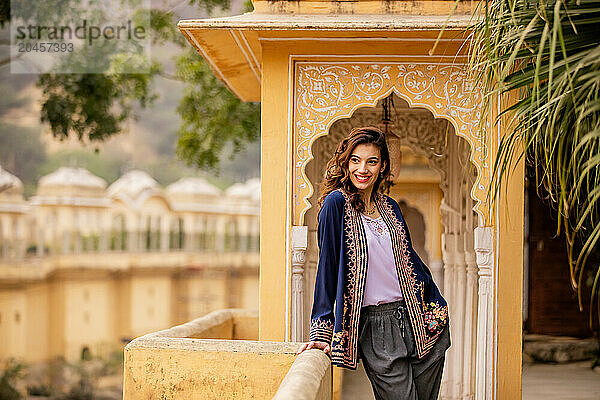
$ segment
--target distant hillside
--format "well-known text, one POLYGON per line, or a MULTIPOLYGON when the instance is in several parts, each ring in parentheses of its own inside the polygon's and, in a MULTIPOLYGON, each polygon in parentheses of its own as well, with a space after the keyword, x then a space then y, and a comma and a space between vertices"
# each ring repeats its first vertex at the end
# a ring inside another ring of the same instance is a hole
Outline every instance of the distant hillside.
MULTIPOLYGON (((180 118, 176 111, 184 86, 178 82, 159 77, 155 79, 155 90, 159 97, 149 109, 137 110, 138 120, 130 122, 123 133, 99 145, 82 144, 74 140, 61 142, 53 138, 46 127, 39 121, 40 91, 35 86, 37 75, 11 74, 9 65, 0 66, 0 155, 0 165, 24 180, 26 195, 31 195, 38 178, 62 165, 81 166, 104 178, 110 183, 127 170, 137 168, 145 170, 165 186, 183 176, 199 175, 207 177, 211 182, 222 188, 236 182, 260 175, 259 167, 260 147, 257 142, 231 160, 227 154, 223 157, 219 174, 202 172, 185 166, 183 162, 177 160, 175 149, 180 118)), ((173 45, 152 48, 152 55, 162 61, 168 70, 173 71, 173 59, 181 50, 173 45)), ((188 6, 186 2, 169 2, 179 4, 171 9, 181 18, 204 17, 195 7, 188 6)), ((235 0, 232 5, 232 13, 239 13, 244 1, 235 0)), ((8 39, 8 27, 0 31, 0 39, 8 39)), ((8 52, 7 46, 0 46, 0 57, 8 52)))

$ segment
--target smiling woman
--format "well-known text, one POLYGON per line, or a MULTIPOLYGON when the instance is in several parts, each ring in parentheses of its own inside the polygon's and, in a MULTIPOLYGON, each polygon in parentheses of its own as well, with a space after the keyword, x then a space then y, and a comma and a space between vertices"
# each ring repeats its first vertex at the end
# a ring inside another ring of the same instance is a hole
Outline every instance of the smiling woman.
MULTIPOLYGON (((351 181, 356 188, 360 191, 366 191, 372 189, 373 182, 377 177, 383 173, 382 168, 386 165, 380 161, 380 153, 379 149, 376 145, 369 143, 358 144, 353 150, 348 165, 351 181)), ((370 196, 364 196, 367 198, 370 196)))
POLYGON ((381 193, 390 177, 390 158, 384 132, 374 127, 355 128, 340 143, 327 165, 319 205, 317 238, 319 247, 319 257, 311 322, 310 339, 300 350, 318 348, 331 356, 332 364, 355 370, 358 359, 362 359, 376 399, 437 399, 446 351, 450 344, 447 304, 433 281, 430 271, 413 249, 405 221, 395 200, 381 193))
POLYGON ((390 156, 383 132, 374 127, 355 128, 346 138, 339 143, 333 156, 327 164, 323 187, 318 205, 322 205, 327 195, 338 188, 343 188, 351 197, 352 206, 359 212, 364 212, 373 208, 371 200, 380 187, 384 189, 388 182, 390 175, 390 156))

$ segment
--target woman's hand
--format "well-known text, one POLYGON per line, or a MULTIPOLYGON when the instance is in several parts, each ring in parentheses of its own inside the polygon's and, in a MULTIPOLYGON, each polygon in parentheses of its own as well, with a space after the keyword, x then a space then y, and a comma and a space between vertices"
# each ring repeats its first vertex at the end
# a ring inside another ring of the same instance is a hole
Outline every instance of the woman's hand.
POLYGON ((330 345, 324 342, 318 341, 311 341, 307 343, 306 343, 298 350, 297 355, 301 353, 306 350, 313 349, 313 348, 322 350, 325 354, 330 355, 331 351, 330 345))

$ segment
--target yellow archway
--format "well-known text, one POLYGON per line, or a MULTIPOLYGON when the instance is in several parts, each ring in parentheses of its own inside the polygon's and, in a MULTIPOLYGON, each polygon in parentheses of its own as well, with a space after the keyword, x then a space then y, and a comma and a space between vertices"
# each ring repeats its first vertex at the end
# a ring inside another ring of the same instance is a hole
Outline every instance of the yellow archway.
POLYGON ((305 172, 306 165, 313 157, 311 150, 313 142, 319 137, 327 134, 332 123, 341 118, 348 118, 358 107, 375 106, 380 99, 387 96, 393 91, 408 102, 411 107, 424 107, 430 110, 435 117, 445 118, 453 124, 456 134, 466 140, 472 149, 470 159, 477 169, 477 179, 471 191, 471 196, 476 202, 474 208, 485 226, 489 210, 485 202, 485 191, 489 182, 488 147, 487 138, 481 134, 480 128, 482 96, 481 91, 470 80, 466 64, 445 64, 390 62, 377 63, 356 61, 335 62, 296 61, 294 65, 293 100, 293 158, 292 163, 294 170, 293 193, 293 225, 304 225, 304 215, 311 206, 309 200, 314 190, 305 172))

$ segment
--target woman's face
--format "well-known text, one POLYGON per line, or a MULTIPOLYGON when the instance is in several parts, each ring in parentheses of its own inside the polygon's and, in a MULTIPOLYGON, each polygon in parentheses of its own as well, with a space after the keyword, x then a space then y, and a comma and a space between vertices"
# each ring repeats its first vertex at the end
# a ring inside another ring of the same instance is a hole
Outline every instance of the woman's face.
POLYGON ((358 190, 363 191, 372 188, 379 175, 380 171, 383 167, 381 160, 380 151, 378 147, 371 143, 364 143, 356 146, 352 152, 348 162, 348 168, 351 181, 358 190))

